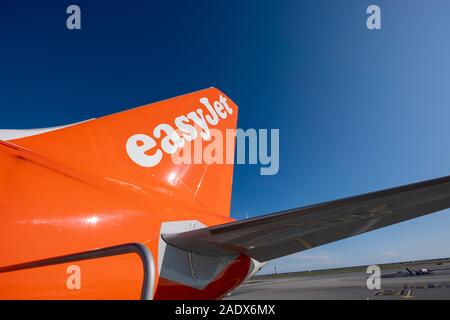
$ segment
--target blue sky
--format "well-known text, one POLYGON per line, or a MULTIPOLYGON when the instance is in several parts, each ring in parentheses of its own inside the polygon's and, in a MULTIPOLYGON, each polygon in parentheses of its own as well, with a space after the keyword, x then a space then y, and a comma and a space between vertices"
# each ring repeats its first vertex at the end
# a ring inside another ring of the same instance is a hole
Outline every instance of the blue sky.
MULTIPOLYGON (((450 36, 449 1, 287 1, 230 0, 226 1, 108 1, 1 1, 0 7, 0 128, 45 127, 75 122, 112 113, 214 85, 228 94, 240 107, 239 128, 280 128, 280 172, 274 176, 260 176, 258 166, 236 166, 233 185, 232 214, 235 218, 244 218, 438 177, 450 174, 450 36), (79 4, 82 12, 82 31, 68 31, 65 26, 66 9, 69 4, 79 4), (370 31, 366 28, 366 7, 377 3, 382 9, 382 30, 370 31)), ((288 271, 450 256, 450 211, 437 213, 274 261, 268 264, 266 272, 277 266, 279 271, 288 271)))

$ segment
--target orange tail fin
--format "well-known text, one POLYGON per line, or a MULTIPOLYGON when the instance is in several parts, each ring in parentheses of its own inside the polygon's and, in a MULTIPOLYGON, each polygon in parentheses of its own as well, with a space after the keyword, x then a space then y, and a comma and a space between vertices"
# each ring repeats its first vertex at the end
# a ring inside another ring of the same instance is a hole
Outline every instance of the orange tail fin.
MULTIPOLYGON (((99 174, 110 181, 116 181, 124 186, 162 192, 181 200, 194 201, 211 213, 225 216, 229 215, 230 207, 233 164, 202 163, 196 164, 174 163, 172 154, 180 151, 183 145, 200 143, 205 151, 214 139, 207 137, 214 128, 226 137, 226 129, 236 129, 238 108, 225 94, 214 88, 210 88, 96 119, 38 134, 28 136, 8 141, 65 164, 95 174, 99 174)), ((227 144, 227 159, 234 158, 234 135, 232 141, 227 144)))

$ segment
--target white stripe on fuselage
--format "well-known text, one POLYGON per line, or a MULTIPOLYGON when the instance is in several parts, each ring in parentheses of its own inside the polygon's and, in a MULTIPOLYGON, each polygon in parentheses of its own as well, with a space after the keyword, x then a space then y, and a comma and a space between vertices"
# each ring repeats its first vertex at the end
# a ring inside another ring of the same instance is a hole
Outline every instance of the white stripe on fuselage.
POLYGON ((6 141, 16 139, 32 136, 44 133, 49 132, 68 127, 82 123, 88 121, 92 120, 95 118, 83 121, 67 125, 46 128, 30 129, 0 129, 0 140, 6 141))

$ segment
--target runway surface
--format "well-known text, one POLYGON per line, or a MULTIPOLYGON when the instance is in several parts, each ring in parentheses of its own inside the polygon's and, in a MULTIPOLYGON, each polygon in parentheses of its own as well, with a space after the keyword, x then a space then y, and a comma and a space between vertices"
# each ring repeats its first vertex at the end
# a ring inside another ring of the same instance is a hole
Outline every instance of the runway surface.
POLYGON ((258 300, 271 299, 285 299, 290 300, 295 299, 340 299, 363 300, 372 299, 376 300, 415 299, 427 299, 450 300, 450 259, 420 262, 385 265, 380 265, 382 277, 380 290, 368 290, 366 283, 368 275, 365 267, 341 269, 337 270, 325 270, 311 273, 305 272, 272 276, 255 276, 239 287, 225 299, 254 299, 258 300), (406 268, 415 271, 425 268, 431 270, 431 274, 410 275, 406 268))

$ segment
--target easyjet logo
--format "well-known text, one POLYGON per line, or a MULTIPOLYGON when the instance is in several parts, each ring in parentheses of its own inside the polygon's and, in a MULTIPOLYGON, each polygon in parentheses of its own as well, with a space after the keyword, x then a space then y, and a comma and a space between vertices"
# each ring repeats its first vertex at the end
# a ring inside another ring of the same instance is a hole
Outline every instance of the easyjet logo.
POLYGON ((174 119, 172 124, 166 123, 161 123, 154 128, 151 135, 145 134, 134 134, 127 140, 126 149, 128 156, 137 164, 143 167, 153 167, 159 164, 163 157, 164 153, 172 155, 185 146, 186 143, 195 140, 200 134, 201 140, 209 140, 211 136, 210 130, 210 126, 215 126, 222 120, 233 114, 233 109, 228 105, 226 97, 220 95, 219 100, 211 102, 205 97, 200 98, 199 101, 206 109, 206 113, 203 108, 199 108, 195 111, 179 116, 174 119))

